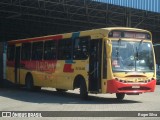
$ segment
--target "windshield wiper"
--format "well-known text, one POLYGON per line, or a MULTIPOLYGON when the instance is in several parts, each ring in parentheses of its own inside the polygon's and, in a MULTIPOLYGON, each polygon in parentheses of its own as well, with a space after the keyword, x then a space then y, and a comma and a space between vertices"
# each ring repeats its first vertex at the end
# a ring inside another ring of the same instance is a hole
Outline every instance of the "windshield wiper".
POLYGON ((140 59, 139 58, 139 51, 141 46, 143 42, 143 39, 142 39, 139 44, 137 49, 137 46, 136 49, 136 60, 140 59))
POLYGON ((135 62, 135 71, 137 71, 137 60, 139 60, 139 53, 141 46, 143 42, 143 39, 142 39, 139 44, 138 47, 136 45, 136 49, 135 62))
POLYGON ((118 47, 116 48, 116 52, 117 62, 119 58, 118 59, 119 55, 119 47, 121 44, 121 39, 119 37, 118 43, 118 47))

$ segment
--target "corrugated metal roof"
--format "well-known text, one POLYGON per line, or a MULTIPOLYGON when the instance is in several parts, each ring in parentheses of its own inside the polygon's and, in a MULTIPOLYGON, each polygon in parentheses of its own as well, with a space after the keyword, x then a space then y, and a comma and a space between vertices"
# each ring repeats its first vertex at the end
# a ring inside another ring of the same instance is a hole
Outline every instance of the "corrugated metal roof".
POLYGON ((134 8, 144 10, 155 12, 159 12, 160 14, 160 0, 91 0, 94 1, 106 3, 117 5, 122 6, 134 8))

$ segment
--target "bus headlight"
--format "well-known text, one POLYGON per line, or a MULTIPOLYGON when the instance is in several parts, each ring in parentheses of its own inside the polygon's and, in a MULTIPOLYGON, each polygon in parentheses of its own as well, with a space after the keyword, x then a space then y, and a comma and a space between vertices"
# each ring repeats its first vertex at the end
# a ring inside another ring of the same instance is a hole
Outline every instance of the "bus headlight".
POLYGON ((126 83, 127 81, 126 80, 122 80, 117 78, 115 78, 115 80, 121 82, 126 83))

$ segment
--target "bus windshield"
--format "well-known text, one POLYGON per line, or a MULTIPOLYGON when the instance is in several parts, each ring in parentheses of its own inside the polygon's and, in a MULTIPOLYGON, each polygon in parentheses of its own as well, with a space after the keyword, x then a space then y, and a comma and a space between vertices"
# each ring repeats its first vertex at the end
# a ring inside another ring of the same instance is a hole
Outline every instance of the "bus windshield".
POLYGON ((153 53, 152 44, 149 42, 144 42, 143 40, 139 41, 127 41, 119 39, 119 40, 112 41, 112 66, 113 72, 131 72, 135 71, 146 72, 153 72, 154 70, 154 64, 153 53))

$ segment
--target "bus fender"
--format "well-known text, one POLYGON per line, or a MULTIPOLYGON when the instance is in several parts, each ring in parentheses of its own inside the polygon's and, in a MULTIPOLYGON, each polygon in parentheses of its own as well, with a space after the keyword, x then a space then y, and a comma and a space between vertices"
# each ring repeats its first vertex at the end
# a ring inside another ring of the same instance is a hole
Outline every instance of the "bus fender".
POLYGON ((85 81, 84 77, 81 75, 77 75, 74 80, 73 85, 73 89, 78 88, 80 88, 81 81, 85 81))

